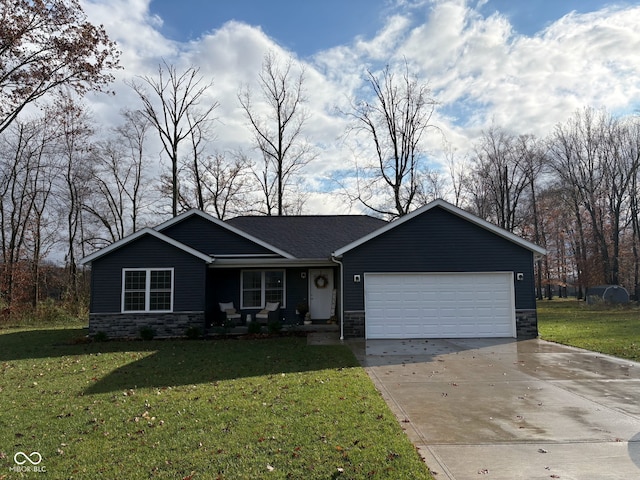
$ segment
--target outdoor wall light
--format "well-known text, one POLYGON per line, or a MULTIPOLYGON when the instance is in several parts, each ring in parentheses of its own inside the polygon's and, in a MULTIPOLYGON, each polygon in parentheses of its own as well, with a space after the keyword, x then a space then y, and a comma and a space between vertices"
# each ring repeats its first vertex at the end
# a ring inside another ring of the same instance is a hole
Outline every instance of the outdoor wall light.
POLYGON ((361 281, 361 276, 358 274, 357 274, 353 276, 353 279, 354 283, 360 283, 361 281))
POLYGON ((516 274, 516 278, 518 281, 522 281, 524 278, 524 274, 522 273, 518 273, 516 274))

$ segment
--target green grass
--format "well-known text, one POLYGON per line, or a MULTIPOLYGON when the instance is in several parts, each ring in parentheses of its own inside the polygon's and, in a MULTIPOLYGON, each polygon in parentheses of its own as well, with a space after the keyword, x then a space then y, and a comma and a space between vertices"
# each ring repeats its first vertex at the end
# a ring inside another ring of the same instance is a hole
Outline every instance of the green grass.
POLYGON ((592 307, 584 302, 571 300, 538 301, 538 319, 540 336, 546 340, 587 349, 631 360, 640 361, 640 308, 636 306, 626 306, 622 307, 598 305, 592 307))
MULTIPOLYGON (((308 346, 304 338, 197 341, 180 340, 83 343, 84 329, 37 329, 0 332, 0 479, 20 478, 22 474, 11 472, 16 452, 40 452, 49 478, 82 479, 200 478, 205 479, 366 478, 413 479, 430 478, 428 470, 376 389, 346 346, 308 346)), ((25 473, 23 478, 41 478, 32 473, 25 473)))

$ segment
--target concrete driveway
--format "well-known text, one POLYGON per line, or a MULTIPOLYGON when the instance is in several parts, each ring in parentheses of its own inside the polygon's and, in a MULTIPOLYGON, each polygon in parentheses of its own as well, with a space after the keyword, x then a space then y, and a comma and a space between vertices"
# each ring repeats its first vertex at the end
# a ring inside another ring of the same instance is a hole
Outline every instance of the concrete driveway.
POLYGON ((431 340, 381 340, 351 343, 352 348, 438 480, 557 479, 623 479, 640 478, 640 364, 538 340, 516 341, 512 339, 471 339, 431 340))

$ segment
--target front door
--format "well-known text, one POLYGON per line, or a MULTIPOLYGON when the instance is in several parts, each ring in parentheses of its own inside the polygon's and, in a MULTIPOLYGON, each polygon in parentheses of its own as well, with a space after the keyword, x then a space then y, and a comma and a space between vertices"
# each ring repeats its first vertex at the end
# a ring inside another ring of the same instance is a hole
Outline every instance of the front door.
POLYGON ((334 285, 333 278, 333 269, 313 269, 309 271, 309 309, 312 320, 326 320, 330 318, 332 309, 334 285))

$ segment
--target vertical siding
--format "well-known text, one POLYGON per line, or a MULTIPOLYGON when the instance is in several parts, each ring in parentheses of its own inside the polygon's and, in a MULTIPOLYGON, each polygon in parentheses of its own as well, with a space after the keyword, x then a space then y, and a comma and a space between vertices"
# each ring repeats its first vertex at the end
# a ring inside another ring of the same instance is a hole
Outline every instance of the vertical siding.
POLYGON ((122 268, 174 268, 174 311, 203 311, 205 306, 205 285, 206 265, 203 261, 151 236, 145 235, 131 243, 105 256, 94 261, 92 265, 91 313, 115 313, 121 311, 122 273, 122 268))
POLYGON ((505 239, 443 209, 437 207, 416 217, 346 253, 343 259, 345 276, 344 295, 344 310, 364 310, 364 272, 458 272, 511 271, 524 273, 524 280, 515 282, 515 309, 535 308, 533 265, 533 253, 505 239), (361 283, 353 283, 354 274, 361 274, 361 283))

